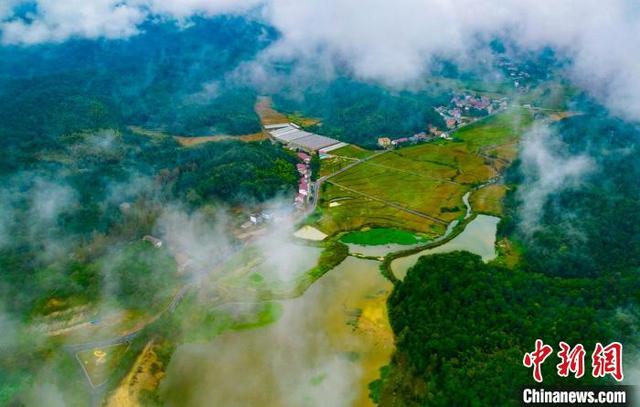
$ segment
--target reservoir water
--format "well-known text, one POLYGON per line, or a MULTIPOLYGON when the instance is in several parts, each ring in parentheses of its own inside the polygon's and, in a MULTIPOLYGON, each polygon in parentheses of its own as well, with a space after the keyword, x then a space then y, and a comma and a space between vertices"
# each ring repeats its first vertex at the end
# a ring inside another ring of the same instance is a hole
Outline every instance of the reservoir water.
POLYGON ((350 257, 319 279, 298 298, 282 301, 283 314, 274 324, 259 328, 224 333, 208 343, 183 345, 178 348, 169 365, 161 390, 166 405, 171 406, 347 406, 370 406, 367 384, 379 377, 379 368, 388 363, 393 349, 393 336, 387 319, 386 300, 392 288, 391 284, 380 275, 378 262, 350 257))
MULTIPOLYGON (((379 369, 388 363, 394 348, 394 340, 387 316, 386 300, 392 289, 392 284, 381 275, 377 261, 348 257, 337 267, 327 273, 313 284, 298 298, 280 301, 283 313, 276 322, 263 327, 223 333, 208 343, 180 345, 167 368, 166 377, 161 386, 161 394, 165 405, 201 407, 214 405, 237 406, 253 405, 268 406, 372 406, 368 393, 368 384, 379 377, 379 369)), ((463 250, 478 254, 487 262, 495 257, 495 238, 499 218, 479 214, 461 234, 443 245, 403 258, 396 259, 392 264, 393 271, 401 279, 421 255, 463 250)), ((373 250, 367 255, 382 255, 394 250, 396 245, 366 246, 373 250)), ((237 312, 247 312, 247 305, 237 305, 237 312)), ((451 224, 448 233, 454 228, 451 224)))
POLYGON ((434 248, 424 250, 413 255, 396 259, 390 264, 393 272, 397 278, 403 279, 408 269, 415 264, 419 257, 431 254, 452 252, 458 250, 464 250, 479 255, 486 262, 495 258, 496 254, 495 245, 497 226, 501 218, 485 215, 479 215, 467 225, 463 232, 448 242, 434 248))

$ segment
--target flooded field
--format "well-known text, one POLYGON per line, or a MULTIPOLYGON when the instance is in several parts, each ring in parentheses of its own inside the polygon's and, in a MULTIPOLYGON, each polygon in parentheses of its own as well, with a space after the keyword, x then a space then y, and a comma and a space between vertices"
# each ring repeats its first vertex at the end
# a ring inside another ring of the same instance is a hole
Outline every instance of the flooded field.
POLYGON ((478 215, 475 219, 470 222, 462 233, 443 245, 428 249, 412 255, 394 260, 391 264, 392 269, 397 278, 403 279, 408 269, 415 264, 418 258, 424 255, 452 252, 458 250, 464 250, 479 255, 486 262, 496 258, 495 244, 497 227, 500 218, 484 215, 478 215))
POLYGON ((393 350, 393 336, 387 319, 386 300, 393 286, 379 273, 378 262, 353 258, 347 258, 337 267, 318 280, 299 298, 279 302, 284 311, 278 321, 268 326, 223 334, 207 344, 188 344, 178 348, 167 370, 167 376, 161 387, 162 396, 167 406, 209 406, 214 405, 237 406, 253 405, 268 406, 370 406, 367 385, 378 377, 378 369, 387 363, 393 350))

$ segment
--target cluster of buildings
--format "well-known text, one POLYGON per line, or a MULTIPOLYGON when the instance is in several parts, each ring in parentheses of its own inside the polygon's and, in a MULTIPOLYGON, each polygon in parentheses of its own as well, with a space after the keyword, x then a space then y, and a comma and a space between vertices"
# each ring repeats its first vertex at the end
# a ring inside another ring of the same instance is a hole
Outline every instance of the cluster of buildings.
POLYGON ((298 192, 295 197, 294 202, 296 207, 300 209, 304 207, 308 199, 311 192, 311 179, 312 171, 310 163, 311 163, 311 156, 303 152, 298 152, 297 155, 301 162, 296 165, 297 170, 300 176, 298 187, 298 192))
POLYGON ((155 248, 159 248, 162 247, 163 243, 161 239, 155 237, 150 235, 146 235, 141 239, 144 241, 148 242, 154 246, 155 248))
POLYGON ((270 212, 264 211, 256 212, 249 214, 248 220, 241 225, 241 229, 246 229, 252 226, 257 226, 263 224, 272 220, 273 216, 270 212))
POLYGON ((512 81, 515 88, 521 91, 527 91, 529 86, 527 83, 531 80, 531 75, 523 69, 518 66, 513 62, 506 57, 502 56, 498 60, 497 64, 503 71, 505 75, 512 81))
POLYGON ((348 144, 335 139, 302 130, 299 126, 293 123, 283 123, 279 124, 264 125, 265 129, 273 141, 283 144, 288 148, 294 151, 301 151, 310 154, 317 154, 322 158, 326 157, 328 152, 345 146, 348 144))
POLYGON ((454 95, 448 106, 440 106, 435 109, 444 120, 448 129, 453 129, 461 125, 473 122, 476 118, 488 115, 504 109, 508 106, 508 99, 504 97, 497 99, 492 99, 486 96, 479 96, 463 93, 454 95))
POLYGON ((433 126, 429 126, 429 133, 423 132, 417 133, 410 137, 405 137, 394 139, 384 137, 378 138, 377 142, 380 147, 387 149, 398 147, 405 145, 417 144, 419 143, 432 141, 438 138, 450 140, 452 139, 447 132, 440 131, 440 130, 433 126))
POLYGON ((297 156, 300 161, 296 166, 298 172, 300 176, 298 184, 298 191, 294 200, 294 204, 296 208, 301 209, 305 207, 313 193, 313 184, 311 180, 312 171, 311 166, 312 155, 318 155, 320 159, 329 157, 329 152, 347 146, 348 144, 335 139, 306 131, 302 129, 297 125, 293 123, 283 123, 279 124, 270 124, 264 126, 272 141, 282 144, 289 149, 297 152, 297 156))
MULTIPOLYGON (((492 99, 486 96, 479 96, 466 93, 454 94, 454 95, 447 106, 440 106, 435 109, 445 121, 447 130, 452 130, 462 125, 471 123, 481 117, 506 109, 508 106, 508 99, 504 97, 496 99, 492 99)), ((378 145, 383 148, 392 148, 403 145, 414 144, 431 141, 437 138, 440 138, 448 140, 452 139, 448 132, 440 130, 434 126, 430 125, 427 132, 417 133, 410 137, 406 137, 395 139, 384 137, 378 138, 378 145)))

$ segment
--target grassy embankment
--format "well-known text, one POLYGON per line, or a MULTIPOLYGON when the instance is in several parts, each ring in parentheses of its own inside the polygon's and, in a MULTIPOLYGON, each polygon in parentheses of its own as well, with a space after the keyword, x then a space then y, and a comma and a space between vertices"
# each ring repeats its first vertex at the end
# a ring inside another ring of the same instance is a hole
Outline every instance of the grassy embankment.
POLYGON ((371 156, 373 152, 364 148, 351 144, 329 152, 329 154, 338 157, 357 159, 362 159, 371 156))
POLYGON ((502 201, 507 191, 507 187, 502 184, 493 184, 480 189, 471 194, 469 201, 475 213, 485 214, 495 216, 501 216, 503 212, 503 206, 502 201))
POLYGON ((319 207, 320 214, 316 226, 327 234, 360 229, 367 226, 407 230, 434 236, 443 234, 447 223, 464 215, 465 211, 461 198, 465 193, 499 175, 517 155, 517 139, 532 121, 532 114, 524 109, 512 109, 460 129, 453 134, 455 141, 437 141, 403 148, 386 153, 358 165, 331 179, 323 185, 319 207), (390 206, 389 203, 418 212, 424 216, 390 206))

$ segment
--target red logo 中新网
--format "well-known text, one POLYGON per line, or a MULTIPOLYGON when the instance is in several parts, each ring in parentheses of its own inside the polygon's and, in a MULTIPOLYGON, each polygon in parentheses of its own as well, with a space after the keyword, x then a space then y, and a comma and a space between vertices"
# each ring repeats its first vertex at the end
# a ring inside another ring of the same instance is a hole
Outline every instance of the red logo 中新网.
MULTIPOLYGON (((622 381, 624 377, 622 365, 622 344, 616 341, 605 346, 597 342, 591 357, 592 365, 592 377, 604 377, 609 374, 618 382, 622 381)), ((558 375, 562 377, 568 377, 572 372, 575 378, 579 378, 583 377, 585 370, 585 358, 586 352, 583 344, 578 344, 572 348, 569 344, 561 341, 559 344, 560 350, 557 354, 561 361, 556 366, 558 375)), ((541 366, 549 356, 553 353, 553 349, 550 345, 544 344, 540 338, 535 341, 535 349, 531 352, 525 353, 523 360, 523 365, 528 368, 533 368, 533 379, 540 384, 543 380, 541 366)))

